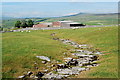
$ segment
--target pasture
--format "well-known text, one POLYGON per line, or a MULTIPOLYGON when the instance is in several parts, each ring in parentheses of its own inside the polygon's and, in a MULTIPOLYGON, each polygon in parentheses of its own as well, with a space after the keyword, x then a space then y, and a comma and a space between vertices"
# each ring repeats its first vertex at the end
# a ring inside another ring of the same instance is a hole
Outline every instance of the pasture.
MULTIPOLYGON (((59 62, 62 62, 64 55, 65 52, 70 53, 70 51, 69 51, 72 47, 61 43, 61 42, 53 40, 52 38, 53 37, 49 35, 52 33, 56 33, 56 35, 55 36, 60 38, 69 39, 78 43, 82 44, 86 44, 91 45, 93 48, 98 49, 98 50, 104 54, 100 56, 99 64, 101 65, 94 67, 91 70, 84 72, 77 76, 77 78, 117 78, 118 72, 118 27, 114 26, 110 27, 92 27, 88 28, 72 29, 51 30, 39 30, 31 31, 30 33, 23 31, 25 32, 21 32, 3 33, 2 36, 2 59, 3 63, 2 65, 3 69, 2 75, 3 73, 3 78, 15 78, 30 70, 35 72, 36 71, 34 68, 35 65, 34 64, 35 62, 39 63, 36 65, 41 69, 47 67, 43 64, 42 64, 40 59, 36 58, 36 56, 48 56, 51 60, 55 60, 59 62)), ((69 56, 71 55, 66 55, 69 56)))

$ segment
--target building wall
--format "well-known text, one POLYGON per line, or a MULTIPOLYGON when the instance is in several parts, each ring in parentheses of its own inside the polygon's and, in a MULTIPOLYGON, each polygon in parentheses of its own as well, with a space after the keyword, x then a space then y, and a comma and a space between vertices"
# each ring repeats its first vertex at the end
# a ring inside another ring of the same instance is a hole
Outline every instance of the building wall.
POLYGON ((53 22, 52 25, 54 27, 61 27, 61 23, 59 22, 53 22))
POLYGON ((47 23, 43 23, 35 25, 32 26, 34 27, 80 27, 85 25, 81 24, 80 24, 76 22, 68 21, 56 21, 58 22, 47 23))
POLYGON ((33 27, 48 27, 48 25, 42 24, 36 24, 38 25, 33 25, 33 27))
POLYGON ((71 22, 61 22, 61 27, 70 27, 70 24, 66 24, 71 22))
POLYGON ((82 27, 86 25, 83 24, 70 24, 70 27, 82 27))
POLYGON ((70 27, 70 24, 64 23, 60 24, 63 26, 60 27, 70 27))

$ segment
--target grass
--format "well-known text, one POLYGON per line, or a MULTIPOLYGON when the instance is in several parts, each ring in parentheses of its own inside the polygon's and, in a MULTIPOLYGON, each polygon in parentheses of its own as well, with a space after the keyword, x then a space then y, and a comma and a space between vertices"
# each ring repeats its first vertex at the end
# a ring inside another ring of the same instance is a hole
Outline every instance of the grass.
MULTIPOLYGON (((61 17, 51 18, 53 17, 49 18, 31 18, 35 23, 36 25, 36 23, 51 22, 63 20, 70 20, 81 23, 88 25, 114 25, 118 24, 118 16, 117 15, 119 14, 110 14, 102 15, 98 14, 100 15, 90 14, 81 14, 79 15, 67 17, 61 17)), ((2 25, 3 28, 12 28, 15 24, 17 20, 23 20, 23 19, 13 18, 9 19, 7 19, 3 20, 2 25)), ((25 19, 25 20, 29 20, 27 19, 25 19)))
POLYGON ((45 21, 43 22, 52 22, 62 20, 70 20, 81 23, 88 25, 100 25, 104 24, 102 25, 113 25, 118 24, 118 19, 117 14, 112 14, 102 15, 88 14, 83 14, 74 16, 66 17, 52 18, 48 19, 45 21), (98 24, 101 23, 102 23, 102 24, 98 24))
POLYGON ((75 41, 81 44, 88 44, 92 46, 96 49, 98 49, 105 55, 100 56, 100 60, 99 61, 100 65, 97 67, 95 67, 88 71, 84 72, 77 76, 77 78, 117 78, 118 72, 117 74, 118 64, 117 65, 118 57, 118 27, 112 26, 114 27, 97 27, 74 29, 76 30, 72 29, 52 30, 47 30, 41 31, 43 30, 36 31, 32 31, 29 33, 24 32, 4 33, 3 36, 3 49, 2 47, 3 55, 3 77, 9 78, 21 76, 20 75, 25 72, 23 71, 27 71, 31 70, 34 71, 34 62, 37 62, 39 67, 42 69, 43 67, 47 67, 42 64, 41 65, 41 60, 36 58, 35 56, 42 55, 48 56, 49 57, 58 61, 61 61, 64 56, 63 53, 65 52, 69 52, 68 50, 72 48, 72 47, 65 45, 57 41, 52 40, 52 37, 49 35, 54 32, 55 32, 57 37, 68 39, 75 41))
POLYGON ((100 49, 98 50, 104 53, 102 54, 106 54, 101 56, 100 57, 100 62, 99 60, 100 66, 96 67, 93 69, 92 69, 83 75, 80 74, 78 77, 78 78, 80 77, 84 78, 88 77, 97 78, 114 78, 118 77, 118 72, 117 74, 118 70, 118 27, 98 27, 96 28, 85 28, 73 30, 66 30, 54 31, 60 36, 62 37, 60 38, 68 38, 81 44, 87 44, 91 45, 96 49, 100 49))
POLYGON ((21 33, 19 32, 11 33, 7 33, 3 34, 3 49, 2 47, 3 54, 3 58, 2 56, 3 62, 3 77, 18 77, 18 75, 23 75, 20 73, 23 73, 26 69, 26 71, 29 70, 35 70, 33 69, 34 65, 34 62, 36 62, 38 63, 40 68, 44 66, 45 65, 41 64, 41 60, 36 58, 35 56, 41 56, 39 55, 44 56, 42 55, 50 57, 52 59, 58 60, 59 61, 63 56, 63 52, 67 52, 67 48, 71 48, 67 46, 63 44, 62 44, 59 42, 52 40, 52 36, 51 38, 50 34, 46 34, 45 32, 41 31, 32 31, 31 33, 27 33, 25 32, 21 33), (8 75, 10 76, 7 76, 8 75))

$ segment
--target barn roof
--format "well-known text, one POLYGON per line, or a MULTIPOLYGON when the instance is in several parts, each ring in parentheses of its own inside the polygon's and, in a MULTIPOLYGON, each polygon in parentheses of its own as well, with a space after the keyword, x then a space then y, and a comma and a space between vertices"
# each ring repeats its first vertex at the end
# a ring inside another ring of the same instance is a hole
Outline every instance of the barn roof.
POLYGON ((81 24, 77 22, 72 22, 70 23, 65 23, 68 24, 81 24))
POLYGON ((41 24, 48 25, 52 25, 52 23, 39 23, 41 24))

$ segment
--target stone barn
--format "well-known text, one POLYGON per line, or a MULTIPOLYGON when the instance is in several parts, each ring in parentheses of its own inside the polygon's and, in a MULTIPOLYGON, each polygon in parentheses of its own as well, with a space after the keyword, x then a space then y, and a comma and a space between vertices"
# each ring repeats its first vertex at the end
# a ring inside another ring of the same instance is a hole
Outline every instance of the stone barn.
POLYGON ((56 21, 58 22, 54 22, 52 23, 53 27, 63 27, 64 25, 64 24, 72 22, 73 21, 56 21))
POLYGON ((81 24, 76 22, 71 22, 73 23, 67 23, 62 26, 71 27, 81 27, 85 26, 85 24, 81 24))
POLYGON ((53 22, 52 25, 54 27, 61 27, 61 23, 59 22, 53 22))
POLYGON ((34 28, 47 27, 51 27, 52 25, 52 23, 41 23, 39 24, 33 25, 34 28))
POLYGON ((54 27, 77 27, 86 26, 84 24, 76 23, 78 22, 68 21, 56 21, 58 22, 53 22, 52 25, 54 27))

